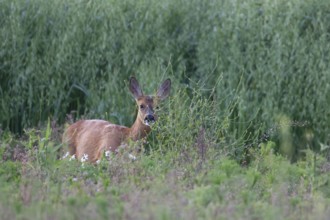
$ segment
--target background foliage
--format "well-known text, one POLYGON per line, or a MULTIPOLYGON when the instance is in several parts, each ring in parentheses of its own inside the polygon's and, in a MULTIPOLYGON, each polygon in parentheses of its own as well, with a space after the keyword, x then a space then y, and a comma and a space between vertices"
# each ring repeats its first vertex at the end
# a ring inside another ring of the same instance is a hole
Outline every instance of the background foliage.
MULTIPOLYGON (((313 147, 319 147, 318 142, 329 144, 329 120, 330 80, 329 55, 330 7, 327 1, 312 0, 304 1, 268 1, 264 0, 242 1, 150 1, 65 1, 47 2, 39 0, 32 1, 1 1, 0 60, 1 105, 0 120, 3 128, 19 133, 24 129, 45 121, 50 116, 62 123, 68 113, 76 110, 79 118, 83 113, 95 118, 105 117, 115 122, 129 125, 134 117, 126 117, 132 114, 130 96, 125 88, 129 75, 136 75, 147 89, 155 88, 161 79, 169 76, 174 83, 174 91, 184 88, 191 97, 194 89, 200 89, 206 97, 210 96, 216 103, 216 110, 220 118, 227 107, 234 101, 232 116, 236 123, 231 126, 240 136, 249 128, 252 133, 265 131, 278 123, 279 119, 285 117, 290 121, 307 122, 309 130, 313 135, 313 147)), ((299 149, 306 148, 305 128, 293 127, 294 146, 299 149)))
POLYGON ((48 1, 38 0, 0 0, 0 159, 0 211, 5 219, 49 219, 85 219, 89 218, 156 219, 260 219, 325 219, 329 216, 330 198, 329 186, 330 106, 330 6, 327 0, 275 0, 206 0, 166 0, 162 1, 148 0, 131 1, 97 0, 48 1), (130 75, 136 75, 146 93, 153 93, 162 80, 170 77, 174 85, 170 98, 160 107, 160 120, 149 137, 146 152, 133 162, 122 155, 103 162, 97 166, 59 159, 64 152, 60 141, 65 122, 82 118, 101 118, 128 126, 134 121, 134 102, 127 89, 127 81, 130 75))

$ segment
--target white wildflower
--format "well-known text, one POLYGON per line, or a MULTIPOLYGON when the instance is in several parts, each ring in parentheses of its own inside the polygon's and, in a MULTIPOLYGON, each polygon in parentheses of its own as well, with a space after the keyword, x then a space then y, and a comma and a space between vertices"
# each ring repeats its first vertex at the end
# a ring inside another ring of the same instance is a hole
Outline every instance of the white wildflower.
POLYGON ((84 154, 82 158, 81 157, 81 162, 84 162, 88 160, 88 154, 84 154))
POLYGON ((75 160, 75 158, 76 160, 75 155, 72 155, 69 160, 70 161, 75 160))
POLYGON ((136 160, 137 159, 134 155, 130 154, 128 154, 128 157, 133 160, 136 160))
POLYGON ((96 164, 100 164, 101 160, 100 159, 96 161, 96 164))
POLYGON ((67 153, 61 158, 63 159, 67 158, 69 156, 69 152, 65 152, 67 153))
POLYGON ((105 151, 105 154, 106 158, 109 158, 111 154, 111 151, 105 151))

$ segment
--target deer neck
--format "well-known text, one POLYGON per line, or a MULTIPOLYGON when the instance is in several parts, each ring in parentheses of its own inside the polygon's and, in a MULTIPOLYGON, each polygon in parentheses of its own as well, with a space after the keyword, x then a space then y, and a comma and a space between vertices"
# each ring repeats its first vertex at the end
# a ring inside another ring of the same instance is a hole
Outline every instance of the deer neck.
POLYGON ((150 126, 145 125, 141 120, 138 114, 138 116, 135 121, 133 125, 131 126, 129 134, 129 138, 130 138, 134 141, 136 141, 147 136, 147 135, 151 130, 150 126))

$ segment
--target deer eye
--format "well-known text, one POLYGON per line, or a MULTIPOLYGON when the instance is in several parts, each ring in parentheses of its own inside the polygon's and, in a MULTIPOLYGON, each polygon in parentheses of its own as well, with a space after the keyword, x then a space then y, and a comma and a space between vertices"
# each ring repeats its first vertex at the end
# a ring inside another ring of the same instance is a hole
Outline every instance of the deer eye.
POLYGON ((140 109, 144 109, 145 107, 142 103, 140 106, 140 109))

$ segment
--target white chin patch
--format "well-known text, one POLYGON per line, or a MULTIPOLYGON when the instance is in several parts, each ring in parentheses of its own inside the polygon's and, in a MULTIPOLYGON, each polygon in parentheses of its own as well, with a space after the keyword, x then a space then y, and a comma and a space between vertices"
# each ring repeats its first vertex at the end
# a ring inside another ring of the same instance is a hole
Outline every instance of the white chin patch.
POLYGON ((156 122, 152 121, 144 120, 144 123, 145 125, 150 127, 151 125, 155 123, 156 122))

